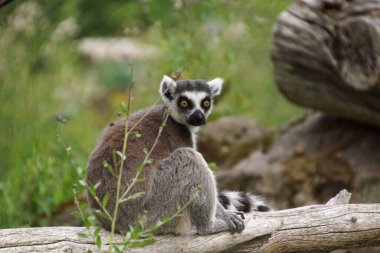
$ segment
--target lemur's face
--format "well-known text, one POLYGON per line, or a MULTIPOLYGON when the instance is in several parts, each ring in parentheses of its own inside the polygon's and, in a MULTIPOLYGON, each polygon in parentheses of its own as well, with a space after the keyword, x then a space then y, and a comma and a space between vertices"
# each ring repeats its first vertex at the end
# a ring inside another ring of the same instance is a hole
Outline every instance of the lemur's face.
POLYGON ((170 114, 174 120, 189 127, 197 127, 206 123, 206 119, 211 113, 213 102, 213 97, 220 94, 223 81, 220 77, 208 82, 200 80, 183 80, 175 81, 165 75, 160 86, 160 93, 164 102, 165 102, 168 107, 170 114))

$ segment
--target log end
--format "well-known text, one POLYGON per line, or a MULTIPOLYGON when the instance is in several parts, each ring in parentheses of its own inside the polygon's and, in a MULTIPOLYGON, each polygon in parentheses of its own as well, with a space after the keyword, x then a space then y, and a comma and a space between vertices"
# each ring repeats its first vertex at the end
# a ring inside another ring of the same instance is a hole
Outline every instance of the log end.
POLYGON ((380 32, 378 28, 380 23, 380 21, 370 16, 368 17, 358 17, 350 18, 343 22, 338 23, 336 27, 336 32, 333 41, 332 49, 336 59, 341 77, 350 87, 360 91, 366 91, 376 86, 380 86, 380 32))

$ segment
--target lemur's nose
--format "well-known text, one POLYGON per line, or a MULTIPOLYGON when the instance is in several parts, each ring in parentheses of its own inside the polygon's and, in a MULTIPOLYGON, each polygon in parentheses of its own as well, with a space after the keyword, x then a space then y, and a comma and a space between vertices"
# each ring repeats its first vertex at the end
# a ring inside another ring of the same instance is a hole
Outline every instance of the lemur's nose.
POLYGON ((199 126, 205 124, 205 116, 200 110, 196 110, 193 114, 191 114, 189 118, 188 123, 194 126, 199 126))

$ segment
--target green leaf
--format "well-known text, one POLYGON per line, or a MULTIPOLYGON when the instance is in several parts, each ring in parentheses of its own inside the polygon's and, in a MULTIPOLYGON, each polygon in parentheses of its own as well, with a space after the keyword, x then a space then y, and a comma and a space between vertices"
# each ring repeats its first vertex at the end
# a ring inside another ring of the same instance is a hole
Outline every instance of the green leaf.
POLYGON ((135 178, 133 179, 134 183, 139 183, 144 181, 144 179, 142 178, 135 178))
POLYGON ((133 137, 140 138, 142 136, 140 132, 138 131, 133 131, 130 133, 133 137))
POLYGON ((89 237, 88 233, 80 232, 77 233, 78 237, 86 239, 89 237))
POLYGON ((103 167, 106 168, 109 173, 116 178, 117 178, 117 176, 112 167, 112 166, 105 161, 103 163, 103 167))
POLYGON ((123 100, 119 105, 121 112, 128 116, 129 115, 129 111, 125 103, 124 102, 123 100))
POLYGON ((136 228, 134 229, 133 229, 129 232, 131 232, 131 239, 138 239, 140 238, 141 230, 137 228, 136 228))
POLYGON ((145 236, 147 238, 153 238, 154 236, 154 234, 150 232, 148 233, 146 233, 145 236))
POLYGON ((128 201, 136 199, 141 197, 145 192, 139 192, 135 193, 131 195, 126 198, 121 199, 120 198, 119 203, 123 203, 128 201))
POLYGON ((214 162, 212 162, 208 164, 209 168, 214 172, 216 172, 218 169, 218 165, 214 162))
POLYGON ((96 191, 101 184, 101 182, 97 182, 94 186, 94 188, 96 191))
POLYGON ((167 214, 165 214, 162 219, 163 222, 168 222, 169 221, 171 217, 167 214))
POLYGON ((144 164, 141 164, 137 166, 136 169, 136 174, 142 173, 141 172, 144 167, 144 164))
POLYGON ((131 237, 131 235, 130 231, 128 231, 125 236, 124 239, 125 241, 129 241, 131 237))
POLYGON ((156 241, 152 238, 148 239, 145 239, 141 245, 141 247, 145 247, 146 246, 151 245, 156 241))
POLYGON ((181 210, 181 206, 178 202, 176 205, 176 208, 177 212, 181 210))
POLYGON ((103 208, 105 208, 109 200, 109 196, 110 197, 109 193, 106 193, 104 197, 103 198, 101 203, 103 208))
POLYGON ((155 242, 154 239, 144 239, 146 240, 142 240, 134 241, 130 242, 129 245, 131 248, 142 247, 143 247, 153 244, 155 242))
POLYGON ((97 198, 96 193, 96 188, 95 190, 94 186, 89 186, 88 189, 91 195, 95 198, 97 198))
POLYGON ((121 159, 125 160, 126 158, 126 157, 122 152, 118 151, 116 151, 116 153, 121 159))
POLYGON ((86 187, 84 186, 88 186, 87 185, 86 181, 81 179, 81 180, 78 181, 78 182, 80 185, 86 187))
POLYGON ((92 225, 90 219, 89 221, 88 217, 84 217, 83 222, 86 228, 89 229, 91 226, 92 225))
POLYGON ((96 239, 96 244, 99 250, 101 250, 102 244, 101 238, 98 234, 98 236, 96 236, 95 241, 96 239))
POLYGON ((80 211, 81 211, 85 210, 88 206, 88 204, 86 203, 81 203, 79 206, 80 211))
POLYGON ((148 151, 147 148, 143 148, 143 153, 147 156, 148 155, 148 151))
POLYGON ((155 231, 161 227, 164 223, 160 220, 158 220, 154 226, 150 228, 151 231, 155 231))
MULTIPOLYGON (((74 196, 77 196, 78 192, 77 187, 78 189, 78 185, 74 183, 72 186, 72 189, 74 196)), ((1 191, 1 187, 0 189, 1 191)))
POLYGON ((118 245, 114 245, 114 249, 116 253, 121 253, 121 250, 118 245))
POLYGON ((96 237, 100 235, 101 229, 100 227, 96 227, 93 233, 93 237, 96 237))
POLYGON ((93 212, 98 216, 108 220, 111 221, 111 219, 107 214, 100 210, 94 210, 93 212))
POLYGON ((81 177, 83 176, 83 174, 84 170, 79 166, 76 167, 77 174, 81 177))
POLYGON ((89 215, 88 218, 93 224, 96 220, 95 216, 91 215, 89 215))
POLYGON ((145 165, 149 165, 153 164, 154 160, 155 159, 147 159, 144 163, 145 165))

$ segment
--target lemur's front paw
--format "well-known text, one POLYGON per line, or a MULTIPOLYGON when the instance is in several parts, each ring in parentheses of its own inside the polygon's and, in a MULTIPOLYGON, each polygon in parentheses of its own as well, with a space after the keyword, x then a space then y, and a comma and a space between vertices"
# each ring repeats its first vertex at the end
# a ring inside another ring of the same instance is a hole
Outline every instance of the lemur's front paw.
POLYGON ((224 216, 223 218, 228 225, 231 233, 233 234, 237 232, 240 233, 244 230, 245 226, 244 222, 245 216, 244 218, 244 213, 240 211, 233 211, 225 210, 224 216))

